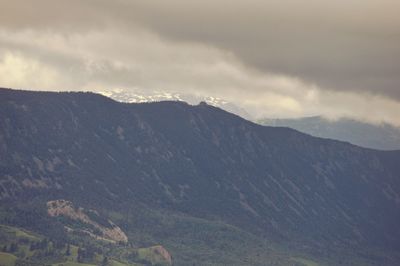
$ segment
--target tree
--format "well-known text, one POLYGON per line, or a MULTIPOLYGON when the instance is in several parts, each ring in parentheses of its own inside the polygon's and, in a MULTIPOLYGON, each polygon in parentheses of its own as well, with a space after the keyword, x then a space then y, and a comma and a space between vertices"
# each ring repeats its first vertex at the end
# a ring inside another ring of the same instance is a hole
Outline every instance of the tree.
POLYGON ((77 253, 77 261, 79 262, 83 262, 83 260, 84 254, 83 256, 84 250, 79 247, 77 253))
POLYGON ((70 244, 68 242, 67 247, 65 254, 66 256, 70 256, 71 254, 70 248, 70 244))
POLYGON ((38 249, 46 249, 48 247, 49 241, 47 238, 45 238, 41 240, 38 246, 38 249))
POLYGON ((107 266, 108 264, 108 257, 106 256, 104 256, 103 261, 102 260, 101 266, 107 266))
POLYGON ((10 245, 9 252, 12 253, 13 253, 17 251, 18 250, 18 246, 17 243, 13 243, 10 245))

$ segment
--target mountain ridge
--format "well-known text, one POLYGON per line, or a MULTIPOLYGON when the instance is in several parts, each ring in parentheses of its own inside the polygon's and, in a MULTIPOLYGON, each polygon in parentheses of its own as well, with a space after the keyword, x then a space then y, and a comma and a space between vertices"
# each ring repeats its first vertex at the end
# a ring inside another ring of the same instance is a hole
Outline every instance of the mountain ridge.
POLYGON ((233 103, 217 97, 207 96, 202 96, 184 93, 163 91, 145 91, 133 90, 133 91, 122 89, 115 89, 113 90, 100 91, 99 93, 103 95, 113 99, 119 102, 132 103, 154 102, 167 101, 183 101, 188 103, 192 105, 196 105, 201 102, 205 102, 210 105, 221 108, 227 111, 248 119, 252 117, 247 111, 233 103))
POLYGON ((193 106, 180 102, 168 102, 133 104, 119 103, 105 97, 91 93, 51 93, 15 91, 0 89, 0 156, 5 159, 0 162, 1 194, 13 201, 17 197, 27 199, 37 195, 47 200, 61 198, 78 200, 79 205, 95 205, 101 200, 102 207, 121 211, 132 202, 208 220, 222 221, 257 235, 279 242, 291 241, 312 246, 326 246, 333 249, 335 245, 355 247, 374 246, 395 249, 400 240, 398 229, 400 197, 400 151, 385 152, 366 149, 342 142, 317 138, 286 128, 263 127, 214 107, 203 104, 193 106))
POLYGON ((348 118, 342 118, 335 120, 326 119, 320 116, 288 119, 260 119, 257 122, 263 125, 272 126, 280 126, 289 127, 317 137, 335 139, 349 142, 356 145, 368 148, 383 150, 396 150, 400 149, 400 128, 389 124, 383 123, 379 125, 376 125, 348 118))

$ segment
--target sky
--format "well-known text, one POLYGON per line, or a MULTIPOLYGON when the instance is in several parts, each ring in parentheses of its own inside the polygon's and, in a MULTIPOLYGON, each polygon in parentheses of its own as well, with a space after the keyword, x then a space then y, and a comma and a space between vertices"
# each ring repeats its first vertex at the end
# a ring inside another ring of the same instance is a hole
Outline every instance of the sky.
POLYGON ((332 1, 310 0, 167 0, 34 0, 0 0, 0 87, 23 89, 61 91, 102 91, 116 89, 131 91, 151 91, 156 90, 187 93, 203 96, 219 97, 244 108, 255 117, 283 118, 321 115, 330 118, 348 117, 375 123, 385 122, 400 126, 400 1, 396 0, 340 0, 332 1))

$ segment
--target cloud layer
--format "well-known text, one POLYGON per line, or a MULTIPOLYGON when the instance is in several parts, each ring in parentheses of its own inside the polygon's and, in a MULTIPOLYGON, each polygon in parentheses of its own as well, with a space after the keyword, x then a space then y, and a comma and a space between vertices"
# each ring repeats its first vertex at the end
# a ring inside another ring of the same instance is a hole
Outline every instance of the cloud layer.
POLYGON ((376 122, 384 121, 400 125, 400 17, 396 14, 400 7, 399 1, 350 0, 329 2, 307 0, 285 1, 184 1, 88 0, 84 1, 40 0, 29 6, 22 0, 0 1, 0 86, 9 87, 54 90, 100 90, 116 88, 147 90, 166 90, 221 97, 242 106, 257 116, 290 117, 319 114, 331 117, 346 116, 376 122))

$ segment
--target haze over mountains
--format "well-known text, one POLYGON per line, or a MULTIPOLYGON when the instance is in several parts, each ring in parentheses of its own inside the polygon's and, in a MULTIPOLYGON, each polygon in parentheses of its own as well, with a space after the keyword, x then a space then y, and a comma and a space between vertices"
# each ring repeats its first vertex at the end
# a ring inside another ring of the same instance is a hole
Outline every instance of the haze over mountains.
POLYGON ((259 124, 270 126, 289 127, 314 136, 319 137, 335 139, 350 142, 350 143, 364 147, 383 150, 393 150, 400 149, 400 128, 384 123, 376 125, 347 118, 343 118, 336 120, 329 120, 319 116, 315 116, 313 117, 287 119, 261 119, 257 121, 259 124))
POLYGON ((400 266, 400 57, 400 0, 379 0, 316 1, 310 0, 251 0, 239 1, 217 0, 190 1, 96 0, 74 1, 62 0, 0 1, 0 266, 349 266, 400 266))
MULTIPOLYGON (((45 217, 48 201, 65 200, 96 212, 111 220, 127 234, 129 245, 148 245, 162 244, 172 255, 175 265, 290 265, 308 260, 327 265, 399 265, 398 249, 400 238, 400 151, 381 151, 366 149, 338 141, 313 137, 288 128, 277 128, 258 125, 205 103, 194 105, 173 101, 135 104, 121 103, 94 93, 63 93, 20 91, 0 89, 0 169, 2 213, 8 213, 1 223, 19 226, 49 234, 42 226, 64 230, 62 220, 55 221, 45 217), (23 218, 28 216, 30 223, 25 223, 23 218)), ((66 231, 66 239, 72 236, 66 231)))
POLYGON ((203 101, 213 106, 218 107, 247 119, 266 126, 285 127, 289 127, 314 136, 318 137, 334 139, 349 142, 356 145, 369 148, 384 150, 393 150, 400 149, 400 128, 387 123, 375 124, 360 121, 345 117, 334 120, 330 120, 320 116, 316 116, 300 118, 288 118, 284 119, 260 118, 256 119, 254 114, 249 113, 245 109, 223 99, 209 96, 205 97, 193 95, 194 94, 163 91, 134 91, 119 89, 112 89, 114 90, 103 91, 99 93, 118 101, 130 103, 136 103, 166 101, 184 101, 189 103, 195 105, 203 101))

